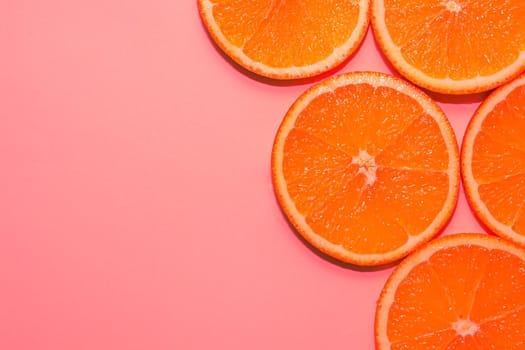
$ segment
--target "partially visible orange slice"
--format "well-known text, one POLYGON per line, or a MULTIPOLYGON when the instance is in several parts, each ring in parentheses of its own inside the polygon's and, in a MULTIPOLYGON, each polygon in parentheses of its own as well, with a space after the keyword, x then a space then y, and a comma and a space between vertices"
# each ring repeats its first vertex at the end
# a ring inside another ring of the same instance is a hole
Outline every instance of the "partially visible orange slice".
POLYGON ((525 250, 497 237, 479 234, 460 234, 447 236, 434 240, 402 261, 394 271, 386 283, 377 304, 375 326, 376 350, 423 350, 436 349, 459 350, 491 349, 504 350, 521 350, 525 348, 525 250))
POLYGON ((525 2, 521 0, 426 0, 372 0, 372 26, 379 45, 388 59, 401 74, 419 86, 442 93, 455 94, 471 93, 485 91, 501 85, 515 77, 525 69, 525 2))
POLYGON ((251 1, 241 0, 198 0, 199 10, 204 24, 214 41, 226 54, 243 67, 260 75, 276 79, 294 79, 310 77, 323 73, 337 66, 350 56, 358 47, 365 35, 369 21, 369 0, 310 0, 292 1, 270 0, 251 1))
POLYGON ((297 231, 309 242, 323 252, 339 260, 360 265, 379 265, 400 259, 439 232, 453 212, 457 198, 459 182, 459 158, 455 136, 446 116, 430 98, 403 80, 379 73, 362 72, 346 74, 330 78, 306 91, 289 109, 276 135, 272 156, 272 174, 276 195, 284 212, 297 231))
POLYGON ((525 74, 510 83, 494 91, 480 106, 472 118, 468 126, 464 137, 462 149, 462 174, 467 198, 477 217, 491 230, 497 234, 525 247, 525 74))

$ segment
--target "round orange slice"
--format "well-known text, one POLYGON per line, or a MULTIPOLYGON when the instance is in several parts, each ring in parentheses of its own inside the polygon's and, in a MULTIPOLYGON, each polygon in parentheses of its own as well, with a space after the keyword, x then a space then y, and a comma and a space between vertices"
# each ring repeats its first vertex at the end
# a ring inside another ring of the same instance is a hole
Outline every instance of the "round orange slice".
POLYGON ((262 0, 256 1, 234 0, 198 0, 199 11, 204 24, 211 37, 220 48, 239 65, 257 74, 276 79, 297 79, 318 75, 337 66, 355 52, 363 39, 369 24, 369 0, 313 0, 291 1, 262 0))
POLYGON ((494 91, 478 108, 467 127, 462 146, 462 175, 467 198, 476 215, 491 231, 525 247, 525 74, 494 91))
POLYGON ((511 243, 496 237, 480 234, 459 234, 447 236, 434 240, 402 261, 393 272, 385 285, 377 304, 375 326, 376 350, 399 350, 403 349, 418 350, 441 349, 459 350, 488 349, 525 349, 525 251, 511 243))
POLYGON ((419 86, 441 93, 454 94, 472 93, 490 90, 512 79, 525 69, 525 2, 521 0, 430 0, 426 1, 406 0, 372 0, 372 26, 379 45, 386 57, 401 74, 419 86))
POLYGON ((311 244, 323 252, 339 260, 359 265, 379 265, 400 259, 439 232, 453 212, 457 198, 459 182, 459 159, 456 139, 446 116, 430 98, 411 85, 400 79, 380 73, 362 72, 345 74, 328 79, 306 91, 291 107, 284 118, 275 138, 272 156, 272 177, 277 198, 284 212, 295 229, 311 244))

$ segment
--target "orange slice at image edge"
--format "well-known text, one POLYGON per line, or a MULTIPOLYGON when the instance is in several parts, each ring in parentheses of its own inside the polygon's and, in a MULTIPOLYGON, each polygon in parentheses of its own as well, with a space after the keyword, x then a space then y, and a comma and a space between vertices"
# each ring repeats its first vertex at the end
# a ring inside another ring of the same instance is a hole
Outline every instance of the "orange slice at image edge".
POLYGON ((222 51, 238 64, 248 70, 259 75, 280 80, 305 78, 318 75, 338 66, 355 52, 364 38, 368 27, 370 0, 323 0, 277 1, 270 0, 256 1, 230 0, 198 0, 198 8, 205 27, 213 40, 222 51))
POLYGON ((393 272, 386 283, 377 304, 375 323, 376 350, 393 350, 410 349, 414 350, 443 349, 469 350, 476 349, 522 349, 525 342, 525 300, 525 250, 512 243, 497 237, 483 234, 466 234, 447 235, 430 242, 401 262, 393 272))
POLYGON ((494 91, 478 108, 467 127, 462 146, 461 167, 466 196, 471 207, 478 218, 489 230, 505 238, 525 247, 525 74, 494 91))
POLYGON ((370 72, 355 72, 332 77, 312 87, 299 97, 286 114, 275 137, 272 155, 272 178, 277 199, 286 217, 304 239, 319 250, 340 261, 363 266, 383 265, 400 259, 440 232, 452 214, 457 200, 459 183, 459 159, 456 139, 449 122, 439 107, 426 95, 405 81, 385 74, 370 72))
POLYGON ((494 1, 490 0, 429 0, 425 1, 405 0, 372 0, 371 11, 371 22, 375 37, 381 50, 394 67, 406 78, 417 85, 439 93, 450 94, 467 94, 491 90, 513 79, 525 70, 525 2, 521 0, 494 1))

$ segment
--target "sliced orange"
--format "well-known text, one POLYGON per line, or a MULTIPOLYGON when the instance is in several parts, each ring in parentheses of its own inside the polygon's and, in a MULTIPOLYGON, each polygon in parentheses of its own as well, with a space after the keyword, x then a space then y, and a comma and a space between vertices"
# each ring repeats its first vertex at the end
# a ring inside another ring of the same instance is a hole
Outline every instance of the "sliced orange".
POLYGON ((386 283, 377 304, 375 326, 376 350, 427 350, 431 349, 464 350, 488 349, 501 350, 525 350, 525 250, 511 243, 496 237, 480 234, 460 234, 446 236, 432 241, 408 257, 395 269, 386 283))
POLYGON ((467 198, 477 217, 493 232, 525 247, 525 75, 522 76, 494 91, 479 107, 467 127, 462 146, 462 175, 467 198))
POLYGON ((311 244, 323 252, 339 260, 359 265, 380 265, 399 259, 438 233, 448 220, 456 204, 459 181, 459 159, 456 139, 446 116, 430 98, 403 80, 379 73, 362 72, 345 74, 328 79, 305 92, 291 107, 284 118, 275 138, 272 157, 272 177, 277 198, 286 216, 299 233, 311 244))
POLYGON ((230 57, 241 66, 257 74, 276 79, 294 79, 310 77, 323 73, 340 64, 356 50, 364 37, 369 23, 369 0, 311 0, 291 1, 261 0, 257 1, 235 0, 198 0, 199 10, 204 24, 215 43, 230 57))
POLYGON ((521 0, 426 0, 372 0, 372 25, 376 39, 384 54, 398 71, 408 79, 420 86, 441 93, 459 94, 486 91, 509 81, 525 69, 525 2, 521 0))

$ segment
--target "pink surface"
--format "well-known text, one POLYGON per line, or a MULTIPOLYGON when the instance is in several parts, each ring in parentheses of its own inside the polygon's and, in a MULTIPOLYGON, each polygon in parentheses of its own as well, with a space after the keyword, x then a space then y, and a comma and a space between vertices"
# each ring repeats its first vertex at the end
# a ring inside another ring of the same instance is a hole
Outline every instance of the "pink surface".
MULTIPOLYGON (((273 137, 284 114, 293 101, 313 82, 296 85, 268 83, 234 67, 213 45, 200 22, 195 1, 19 0, 0 3, 0 148, 0 349, 320 349, 373 349, 373 321, 376 299, 392 268, 364 271, 330 262, 307 247, 290 229, 274 198, 270 177, 270 155, 273 137)), ((453 98, 433 95, 451 120, 460 142, 467 122, 484 95, 453 98)), ((359 70, 392 72, 379 55, 370 31, 360 51, 339 72, 359 70)), ((461 192, 458 207, 445 232, 481 231, 461 192)))

